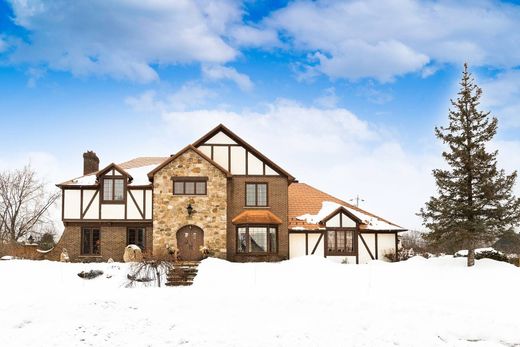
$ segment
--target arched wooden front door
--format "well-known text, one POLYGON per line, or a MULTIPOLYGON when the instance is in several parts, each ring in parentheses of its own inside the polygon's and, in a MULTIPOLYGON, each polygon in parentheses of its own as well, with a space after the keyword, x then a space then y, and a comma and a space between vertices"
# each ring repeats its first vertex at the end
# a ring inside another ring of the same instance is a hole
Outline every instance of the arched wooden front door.
POLYGON ((179 250, 179 260, 191 261, 202 260, 202 254, 200 251, 200 247, 204 245, 204 234, 202 229, 196 226, 192 225, 187 225, 178 230, 176 235, 177 241, 177 246, 179 250))

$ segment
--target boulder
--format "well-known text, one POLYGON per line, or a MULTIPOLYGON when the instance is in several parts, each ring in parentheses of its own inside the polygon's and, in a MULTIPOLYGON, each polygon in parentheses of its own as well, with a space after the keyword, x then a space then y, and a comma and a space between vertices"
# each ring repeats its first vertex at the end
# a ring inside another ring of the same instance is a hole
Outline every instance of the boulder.
POLYGON ((99 270, 91 270, 87 272, 83 271, 79 273, 78 274, 79 277, 85 279, 92 279, 97 277, 103 275, 103 271, 99 270))
POLYGON ((64 247, 60 256, 60 262, 70 262, 70 259, 67 251, 64 247))
POLYGON ((143 257, 142 252, 139 246, 135 245, 128 245, 125 249, 125 251, 123 257, 124 262, 138 262, 143 260, 143 257))

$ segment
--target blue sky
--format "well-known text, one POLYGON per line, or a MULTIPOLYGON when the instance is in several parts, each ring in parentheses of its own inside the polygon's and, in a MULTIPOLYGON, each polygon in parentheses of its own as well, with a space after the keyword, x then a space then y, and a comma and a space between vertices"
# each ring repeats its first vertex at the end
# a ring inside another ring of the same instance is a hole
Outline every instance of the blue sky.
POLYGON ((359 194, 365 207, 409 228, 420 228, 420 222, 414 214, 434 191, 431 169, 442 164, 440 157, 442 147, 433 136, 433 126, 445 124, 450 99, 456 96, 462 64, 467 61, 484 93, 482 105, 500 119, 500 130, 492 146, 501 150, 500 165, 510 171, 520 169, 520 6, 516 1, 342 1, 159 1, 76 1, 10 0, 0 2, 0 116, 2 132, 0 139, 0 168, 14 168, 30 161, 49 182, 61 181, 81 173, 81 154, 88 149, 96 150, 104 165, 142 155, 170 155, 220 123, 226 124, 301 180, 347 200, 359 194))

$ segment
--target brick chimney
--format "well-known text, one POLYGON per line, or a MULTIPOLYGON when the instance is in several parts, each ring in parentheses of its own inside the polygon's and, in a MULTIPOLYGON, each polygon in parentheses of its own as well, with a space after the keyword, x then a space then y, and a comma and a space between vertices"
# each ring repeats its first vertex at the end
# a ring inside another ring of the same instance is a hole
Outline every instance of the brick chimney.
POLYGON ((83 152, 84 166, 83 174, 85 175, 99 171, 99 159, 94 151, 88 151, 84 153, 83 152))

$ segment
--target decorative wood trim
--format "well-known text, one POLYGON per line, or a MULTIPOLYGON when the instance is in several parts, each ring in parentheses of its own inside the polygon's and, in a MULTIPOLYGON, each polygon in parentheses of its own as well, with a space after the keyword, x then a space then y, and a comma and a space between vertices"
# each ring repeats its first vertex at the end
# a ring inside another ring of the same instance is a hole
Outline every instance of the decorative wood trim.
POLYGON ((61 216, 62 216, 61 220, 63 221, 65 217, 64 216, 65 197, 65 189, 63 188, 61 188, 62 193, 61 206, 61 216))
POLYGON ((376 231, 375 236, 375 259, 378 259, 378 234, 376 231))
MULTIPOLYGON (((145 216, 143 212, 139 206, 132 192, 128 191, 129 196, 130 194, 131 199, 134 203, 138 211, 144 220, 145 218, 145 216)), ((125 210, 125 219, 127 218, 126 209, 125 210)), ((144 195, 144 192, 143 193, 144 195)))
POLYGON ((372 260, 374 260, 375 259, 366 242, 361 234, 362 233, 359 233, 359 237, 367 250, 372 260))
POLYGON ((395 234, 395 260, 397 263, 398 259, 398 240, 397 231, 395 234))
POLYGON ((308 241, 308 234, 306 231, 305 236, 305 255, 308 255, 308 245, 309 247, 308 243, 309 239, 308 241))
POLYGON ((144 190, 143 193, 143 219, 146 219, 146 198, 147 190, 144 190))
MULTIPOLYGON (((99 190, 100 189, 96 190, 94 194, 87 205, 87 206, 84 211, 83 210, 80 216, 80 219, 84 219, 84 217, 88 211, 96 197, 98 194, 99 190)), ((83 193, 83 190, 82 191, 83 193)))
POLYGON ((198 140, 194 142, 192 146, 197 147, 205 144, 203 143, 210 139, 216 134, 221 131, 233 140, 239 145, 243 147, 254 155, 263 162, 268 164, 272 169, 282 175, 287 177, 289 181, 294 182, 295 178, 272 161, 255 148, 249 144, 237 135, 220 123, 219 125, 206 134, 198 140))
MULTIPOLYGON (((317 250, 317 248, 319 244, 323 238, 324 233, 321 233, 311 253, 311 255, 314 255, 316 250, 317 250)), ((324 256, 326 253, 324 248, 324 250, 324 256)))
POLYGON ((268 208, 269 206, 269 186, 268 182, 245 182, 244 189, 244 198, 245 196, 244 204, 244 208, 268 208), (258 202, 258 185, 260 185, 261 184, 265 184, 266 186, 266 205, 259 205, 258 202), (248 184, 253 185, 255 185, 255 205, 248 205, 247 202, 247 186, 248 184))
POLYGON ((172 176, 171 179, 173 181, 184 181, 182 182, 191 181, 195 182, 202 181, 207 181, 209 180, 208 176, 172 176))
POLYGON ((83 194, 84 190, 82 188, 80 191, 80 207, 79 205, 80 211, 79 211, 80 213, 80 219, 84 218, 83 217, 83 194))

